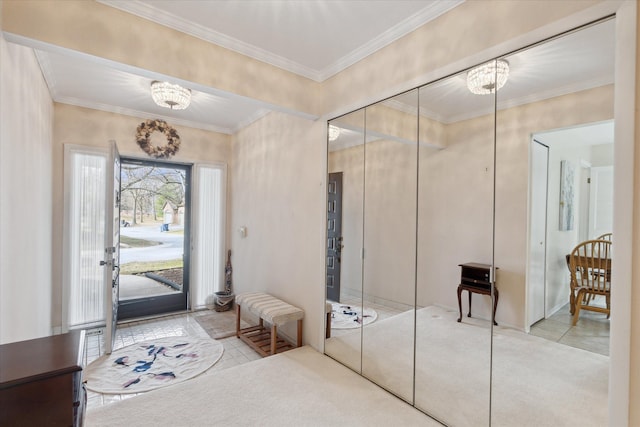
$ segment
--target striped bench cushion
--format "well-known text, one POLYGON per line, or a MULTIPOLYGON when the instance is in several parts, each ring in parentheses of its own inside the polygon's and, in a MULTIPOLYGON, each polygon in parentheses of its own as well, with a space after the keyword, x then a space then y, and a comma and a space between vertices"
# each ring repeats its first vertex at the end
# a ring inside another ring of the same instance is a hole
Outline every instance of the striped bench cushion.
POLYGON ((252 293, 244 293, 236 296, 236 304, 247 309, 269 323, 280 326, 290 321, 303 319, 304 315, 304 311, 298 308, 268 294, 259 292, 252 293))

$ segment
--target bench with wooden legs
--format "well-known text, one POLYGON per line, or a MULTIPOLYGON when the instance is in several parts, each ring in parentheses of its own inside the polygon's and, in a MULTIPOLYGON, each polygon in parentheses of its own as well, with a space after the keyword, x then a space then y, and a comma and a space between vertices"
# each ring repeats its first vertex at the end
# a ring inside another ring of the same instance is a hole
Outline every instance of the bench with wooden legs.
POLYGON ((302 343, 302 336, 304 311, 266 293, 255 292, 236 295, 236 336, 264 357, 294 348, 294 345, 277 335, 277 328, 291 321, 297 320, 297 340, 296 347, 300 347, 302 343), (259 325, 240 329, 242 308, 259 317, 259 325), (269 324, 270 328, 264 327, 264 321, 269 324))

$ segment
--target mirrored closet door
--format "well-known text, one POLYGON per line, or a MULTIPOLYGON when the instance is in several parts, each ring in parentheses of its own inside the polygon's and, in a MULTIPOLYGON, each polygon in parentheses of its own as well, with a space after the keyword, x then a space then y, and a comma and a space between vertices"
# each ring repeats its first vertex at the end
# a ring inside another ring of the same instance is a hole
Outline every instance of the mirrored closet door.
MULTIPOLYGON (((483 81, 468 80, 469 72, 464 72, 420 88, 420 153, 419 162, 417 280, 415 406, 447 425, 465 426, 489 424, 492 297, 494 155, 494 96, 491 90, 482 87, 483 81)), ((481 73, 492 73, 495 60, 482 65, 481 73)))
MULTIPOLYGON (((514 419, 523 419, 523 425, 559 425, 558 416, 571 414, 571 425, 608 425, 609 323, 607 293, 615 291, 615 274, 609 269, 580 263, 571 271, 573 249, 612 230, 613 166, 613 99, 615 36, 615 19, 610 19, 577 30, 501 58, 510 68, 508 82, 497 92, 496 141, 496 196, 495 262, 498 267, 497 284, 500 294, 498 310, 499 327, 494 327, 492 364, 492 426, 512 426, 514 419), (602 287, 581 297, 575 291, 578 281, 581 287, 602 287), (585 307, 578 311, 571 303, 572 291, 577 304, 585 307)), ((598 244, 595 262, 606 263, 615 247, 614 237, 612 242, 598 244)))
POLYGON ((609 18, 484 63, 329 121, 328 184, 327 302, 334 301, 324 352, 447 426, 607 425, 608 410, 609 346, 609 315, 615 315, 608 296, 616 287, 611 254, 615 249, 615 236, 611 236, 613 196, 613 70, 615 46, 615 21, 609 18), (575 251, 583 242, 594 240, 607 247, 601 267, 584 265, 575 251), (602 288, 578 294, 578 284, 599 283, 602 288), (341 215, 336 215, 334 190, 341 193, 341 215))
POLYGON ((413 402, 414 326, 416 251, 416 203, 418 146, 417 141, 418 90, 413 90, 366 108, 367 140, 365 146, 363 300, 364 306, 362 348, 362 374, 377 384, 409 402, 413 402))
POLYGON ((357 372, 362 373, 362 323, 357 321, 362 314, 363 302, 362 269, 364 182, 365 138, 365 110, 361 109, 330 122, 328 129, 328 195, 326 280, 327 294, 326 302, 329 321, 325 345, 325 353, 357 372))

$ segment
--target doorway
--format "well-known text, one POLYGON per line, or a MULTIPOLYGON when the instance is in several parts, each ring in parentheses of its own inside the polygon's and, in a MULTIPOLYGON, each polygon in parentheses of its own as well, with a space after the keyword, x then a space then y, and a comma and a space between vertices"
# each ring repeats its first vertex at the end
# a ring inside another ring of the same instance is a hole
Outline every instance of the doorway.
MULTIPOLYGON (((568 128, 535 133, 534 140, 548 147, 547 175, 548 179, 546 198, 534 197, 534 191, 542 178, 535 176, 533 151, 531 156, 529 239, 529 271, 527 279, 528 312, 527 319, 531 334, 585 350, 605 355, 609 355, 609 319, 601 314, 581 313, 577 326, 571 326, 571 318, 569 298, 570 290, 570 272, 568 266, 568 256, 576 245, 586 240, 595 239, 601 234, 613 231, 613 179, 614 122, 610 120, 568 128), (531 263, 536 259, 534 246, 544 240, 546 254, 544 264, 544 314, 542 321, 533 316, 533 294, 538 285, 530 271, 535 268, 531 263), (535 223, 543 221, 542 214, 546 219, 547 228, 542 241, 534 235, 535 223), (561 184, 568 185, 566 176, 570 176, 570 191, 563 194, 571 194, 571 198, 561 197, 561 184), (563 168, 573 172, 563 176, 563 168), (571 208, 567 210, 561 209, 567 203, 571 208)), ((606 303, 597 298, 591 304, 598 305, 606 303)))
POLYGON ((118 320, 127 319, 187 310, 189 290, 189 258, 191 195, 191 165, 126 158, 122 158, 121 172, 120 251, 120 292, 118 302, 118 320))

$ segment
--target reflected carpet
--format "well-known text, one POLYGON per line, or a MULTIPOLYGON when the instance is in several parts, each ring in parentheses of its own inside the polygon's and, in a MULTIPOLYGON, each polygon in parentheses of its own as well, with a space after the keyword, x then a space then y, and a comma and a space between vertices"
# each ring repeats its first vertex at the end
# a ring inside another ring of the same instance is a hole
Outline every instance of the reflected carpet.
POLYGON ((609 357, 553 342, 502 326, 494 326, 492 341, 490 323, 479 319, 464 317, 462 323, 457 322, 458 312, 431 306, 415 311, 411 310, 377 322, 363 329, 339 336, 333 336, 325 342, 325 352, 336 360, 345 361, 386 389, 409 401, 415 397, 415 406, 447 425, 458 426, 489 425, 489 416, 493 427, 599 427, 607 425, 608 377, 609 357), (491 391, 491 415, 488 409, 491 391))
POLYGON ((140 393, 187 380, 200 374, 215 364, 221 357, 224 350, 222 344, 211 339, 186 336, 175 336, 157 339, 129 346, 116 350, 110 355, 104 355, 87 366, 85 377, 87 389, 100 393, 115 394, 140 393))
POLYGON ((366 307, 363 312, 361 307, 337 303, 332 303, 331 328, 334 329, 353 329, 374 322, 377 318, 377 312, 374 310, 366 307))

